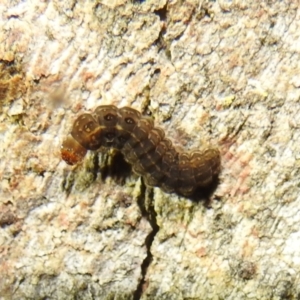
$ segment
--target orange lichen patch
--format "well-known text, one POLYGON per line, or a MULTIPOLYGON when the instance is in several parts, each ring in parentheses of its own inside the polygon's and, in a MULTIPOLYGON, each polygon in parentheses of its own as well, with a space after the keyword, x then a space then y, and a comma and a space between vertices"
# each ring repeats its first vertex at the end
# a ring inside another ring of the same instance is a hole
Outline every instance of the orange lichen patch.
POLYGON ((196 255, 199 257, 202 257, 207 255, 207 249, 205 247, 201 247, 196 251, 196 255))
POLYGON ((60 213, 57 219, 58 221, 58 225, 59 223, 60 228, 68 228, 70 224, 70 221, 67 214, 63 212, 64 213, 60 213))
POLYGON ((82 78, 83 82, 86 82, 90 80, 94 80, 95 78, 95 77, 94 73, 90 72, 85 72, 83 73, 82 74, 82 78))
POLYGON ((86 211, 89 207, 90 206, 87 202, 83 201, 79 203, 79 206, 82 211, 86 211))
POLYGON ((124 224, 128 225, 132 228, 135 228, 137 224, 138 220, 137 222, 137 219, 133 219, 129 217, 130 218, 128 218, 124 220, 124 224))
POLYGON ((228 181, 231 177, 230 184, 223 185, 223 189, 221 193, 222 195, 228 194, 235 197, 231 197, 231 201, 236 201, 236 197, 247 194, 250 189, 250 180, 252 169, 251 163, 253 159, 253 154, 248 149, 238 150, 238 146, 234 144, 237 141, 232 140, 232 143, 224 143, 222 148, 221 148, 223 167, 227 172, 228 181))
POLYGON ((237 179, 236 188, 232 190, 232 195, 242 195, 246 194, 249 190, 250 188, 248 184, 248 180, 250 177, 251 169, 248 165, 248 167, 245 167, 240 173, 238 178, 237 179))
POLYGON ((248 184, 248 180, 250 177, 251 171, 250 162, 252 159, 252 155, 249 153, 244 153, 240 155, 238 159, 233 166, 234 171, 235 169, 235 174, 234 174, 237 180, 237 183, 236 188, 232 193, 233 195, 240 194, 244 194, 248 192, 249 188, 248 184))
POLYGON ((73 137, 69 136, 64 141, 61 147, 61 156, 64 161, 68 164, 70 165, 74 165, 81 161, 83 159, 87 152, 87 150, 78 143, 73 137))
POLYGON ((251 235, 256 238, 259 238, 260 234, 259 230, 254 226, 255 227, 252 227, 251 231, 251 235))

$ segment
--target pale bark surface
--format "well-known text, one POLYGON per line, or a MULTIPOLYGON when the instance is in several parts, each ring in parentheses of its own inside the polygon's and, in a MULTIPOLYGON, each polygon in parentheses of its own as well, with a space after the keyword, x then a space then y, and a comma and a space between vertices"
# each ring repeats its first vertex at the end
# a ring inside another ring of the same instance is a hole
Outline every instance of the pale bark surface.
POLYGON ((123 0, 81 1, 4 1, 0 5, 0 143, 0 299, 299 299, 300 295, 300 184, 299 180, 300 136, 300 12, 298 1, 171 1, 163 0, 127 1, 123 0), (152 116, 174 142, 186 150, 196 149, 210 144, 218 146, 222 153, 222 170, 219 184, 207 205, 155 189, 147 189, 136 175, 119 170, 115 162, 110 166, 111 155, 90 153, 81 165, 70 168, 60 157, 60 144, 70 130, 75 117, 102 104, 128 105, 152 116))

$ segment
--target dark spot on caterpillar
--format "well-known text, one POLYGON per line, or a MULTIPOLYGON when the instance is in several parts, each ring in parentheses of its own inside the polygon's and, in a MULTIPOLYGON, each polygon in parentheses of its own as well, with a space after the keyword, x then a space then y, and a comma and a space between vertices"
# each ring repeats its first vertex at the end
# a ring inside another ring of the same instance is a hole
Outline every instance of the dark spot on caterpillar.
POLYGON ((182 153, 176 150, 171 141, 165 137, 164 131, 160 128, 155 127, 152 119, 142 116, 140 112, 129 107, 118 108, 112 105, 98 106, 93 114, 86 113, 80 116, 75 120, 71 134, 63 143, 61 147, 61 153, 62 157, 68 164, 72 165, 76 164, 82 160, 86 154, 87 150, 95 150, 101 147, 110 147, 119 149, 128 163, 132 165, 132 169, 138 174, 142 176, 146 184, 150 186, 158 186, 168 193, 174 192, 186 196, 190 196, 199 190, 204 190, 210 187, 218 176, 220 169, 220 154, 218 150, 214 148, 209 148, 202 151, 197 151, 182 153))
POLYGON ((108 114, 103 118, 107 121, 111 121, 115 120, 115 116, 111 114, 108 114))
POLYGON ((134 124, 134 120, 131 118, 125 118, 125 122, 128 124, 134 124))

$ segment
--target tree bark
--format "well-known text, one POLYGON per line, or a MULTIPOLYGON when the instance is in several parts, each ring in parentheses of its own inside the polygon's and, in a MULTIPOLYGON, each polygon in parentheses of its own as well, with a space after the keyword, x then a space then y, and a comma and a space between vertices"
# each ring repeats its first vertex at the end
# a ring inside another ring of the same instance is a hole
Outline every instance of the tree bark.
POLYGON ((300 90, 300 13, 298 1, 204 1, 156 0, 134 1, 119 0, 85 1, 3 1, 0 5, 0 141, 0 298, 6 299, 298 299, 300 295, 300 243, 299 216, 300 90), (69 166, 60 158, 60 145, 69 132, 76 117, 103 104, 132 107, 153 118, 155 122, 183 152, 217 145, 221 152, 222 169, 217 187, 209 196, 196 200, 165 193, 159 188, 148 188, 115 151, 90 151, 82 163, 74 167, 69 166))

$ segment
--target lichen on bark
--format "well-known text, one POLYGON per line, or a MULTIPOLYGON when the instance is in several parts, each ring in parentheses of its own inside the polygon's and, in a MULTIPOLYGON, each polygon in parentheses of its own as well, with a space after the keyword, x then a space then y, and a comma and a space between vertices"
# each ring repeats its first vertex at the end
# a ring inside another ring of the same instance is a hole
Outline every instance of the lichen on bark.
POLYGON ((299 37, 300 15, 297 1, 184 1, 150 0, 142 1, 2 1, 0 8, 0 94, 1 98, 0 209, 0 296, 4 299, 38 298, 85 299, 296 299, 300 296, 299 283, 299 151, 300 122, 299 115, 299 37), (89 154, 83 164, 73 169, 60 160, 60 146, 77 115, 103 104, 128 105, 153 117, 156 123, 162 126, 171 138, 186 150, 204 147, 206 143, 217 144, 222 152, 222 171, 217 189, 205 204, 162 192, 158 187, 148 191, 139 177, 127 172, 119 178, 115 169, 110 174, 109 159, 104 154, 89 154))

